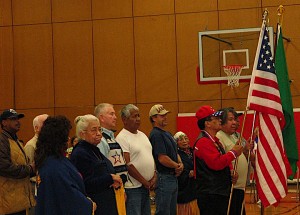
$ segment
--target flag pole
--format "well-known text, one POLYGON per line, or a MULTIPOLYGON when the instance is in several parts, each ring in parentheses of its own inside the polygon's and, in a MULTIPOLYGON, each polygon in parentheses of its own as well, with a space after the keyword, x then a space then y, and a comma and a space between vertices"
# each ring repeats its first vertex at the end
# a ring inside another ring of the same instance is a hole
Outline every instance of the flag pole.
MULTIPOLYGON (((275 41, 274 48, 274 56, 276 56, 277 43, 278 39, 278 32, 279 26, 282 26, 283 18, 284 9, 282 5, 280 5, 277 10, 278 19, 276 27, 275 41)), ((275 57, 274 58, 275 60, 275 57)))
MULTIPOLYGON (((244 112, 244 117, 242 126, 241 130, 241 134, 239 138, 239 141, 236 143, 239 145, 241 144, 242 136, 243 132, 246 119, 247 113, 247 107, 244 112)), ((233 189, 234 184, 232 182, 231 187, 230 194, 227 210, 227 215, 231 214, 230 213, 230 208, 232 199, 233 189)), ((236 173, 237 165, 238 165, 238 161, 239 157, 238 157, 235 159, 233 171, 233 175, 237 174, 236 173)))
MULTIPOLYGON (((250 139, 250 144, 253 140, 253 136, 255 124, 256 116, 256 112, 255 110, 252 123, 252 127, 250 139)), ((247 174, 247 178, 248 180, 249 169, 250 171, 250 166, 251 162, 250 161, 251 150, 249 147, 247 159, 248 166, 246 174, 247 174)), ((244 188, 244 197, 241 210, 241 215, 243 215, 243 211, 245 202, 245 194, 247 182, 247 180, 246 180, 244 188)), ((242 134, 239 136, 242 137, 242 134)))
POLYGON ((277 10, 278 19, 278 23, 281 27, 282 26, 283 20, 283 14, 285 9, 284 9, 283 5, 280 5, 277 10))

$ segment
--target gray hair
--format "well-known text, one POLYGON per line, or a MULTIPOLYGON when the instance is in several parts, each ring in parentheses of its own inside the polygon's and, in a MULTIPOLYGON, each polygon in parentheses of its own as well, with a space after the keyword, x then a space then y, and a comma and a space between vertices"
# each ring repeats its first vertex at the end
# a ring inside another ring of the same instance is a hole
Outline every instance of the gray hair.
POLYGON ((228 120, 227 117, 228 119, 228 114, 231 113, 235 116, 235 111, 233 107, 226 107, 228 108, 224 108, 220 109, 220 111, 224 111, 223 112, 220 118, 221 120, 221 125, 222 125, 226 124, 228 120))
POLYGON ((76 126, 76 136, 81 139, 80 133, 86 130, 90 123, 90 122, 95 121, 97 121, 99 124, 99 119, 93 115, 89 114, 81 116, 78 116, 76 117, 74 121, 74 122, 76 126))
POLYGON ((130 116, 130 111, 133 110, 139 111, 139 108, 132 104, 129 104, 125 106, 121 109, 120 114, 122 119, 123 118, 129 118, 130 116))
POLYGON ((40 127, 38 128, 42 127, 43 123, 43 121, 42 123, 40 119, 42 118, 42 117, 46 119, 46 117, 47 119, 49 115, 47 114, 44 114, 36 116, 33 120, 33 128, 35 129, 36 126, 40 127))
POLYGON ((98 119, 100 115, 104 113, 105 109, 108 107, 113 107, 113 105, 108 103, 101 103, 99 104, 95 107, 94 114, 98 119))

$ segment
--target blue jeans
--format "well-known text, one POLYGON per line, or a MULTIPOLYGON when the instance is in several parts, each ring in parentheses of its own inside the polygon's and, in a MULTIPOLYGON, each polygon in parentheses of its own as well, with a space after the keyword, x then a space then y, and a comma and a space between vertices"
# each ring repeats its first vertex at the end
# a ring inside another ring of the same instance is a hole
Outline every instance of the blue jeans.
POLYGON ((155 198, 156 206, 156 210, 155 214, 158 215, 176 215, 177 196, 178 190, 178 186, 177 179, 175 175, 159 173, 158 172, 157 187, 155 190, 156 195, 155 198))
POLYGON ((126 214, 129 215, 151 215, 150 200, 149 192, 146 188, 142 186, 142 187, 128 189, 124 189, 126 190, 127 199, 126 204, 126 214))

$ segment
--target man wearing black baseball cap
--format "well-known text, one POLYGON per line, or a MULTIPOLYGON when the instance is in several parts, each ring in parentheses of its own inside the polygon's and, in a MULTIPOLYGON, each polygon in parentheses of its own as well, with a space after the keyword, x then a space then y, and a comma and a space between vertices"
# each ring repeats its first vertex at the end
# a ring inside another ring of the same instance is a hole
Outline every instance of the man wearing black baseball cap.
POLYGON ((231 178, 231 172, 230 170, 231 162, 241 154, 243 150, 243 147, 239 145, 234 146, 229 152, 225 153, 224 149, 215 134, 221 129, 221 122, 220 117, 223 112, 221 111, 216 111, 210 106, 202 106, 196 113, 196 117, 198 120, 198 126, 201 130, 199 137, 194 146, 194 154, 196 158, 195 166, 196 168, 196 178, 199 189, 198 204, 201 215, 222 214, 226 215, 229 199, 230 191, 232 180, 236 182, 237 177, 231 178))
POLYGON ((33 194, 31 190, 30 177, 34 175, 34 166, 29 165, 29 161, 25 154, 24 149, 22 143, 18 139, 16 134, 20 128, 20 123, 19 119, 24 117, 24 114, 18 113, 12 109, 7 109, 9 110, 4 110, 0 116, 0 120, 2 131, 0 135, 0 184, 4 185, 0 189, 1 202, 0 200, 0 214, 26 215, 26 209, 30 208, 35 202, 33 194))

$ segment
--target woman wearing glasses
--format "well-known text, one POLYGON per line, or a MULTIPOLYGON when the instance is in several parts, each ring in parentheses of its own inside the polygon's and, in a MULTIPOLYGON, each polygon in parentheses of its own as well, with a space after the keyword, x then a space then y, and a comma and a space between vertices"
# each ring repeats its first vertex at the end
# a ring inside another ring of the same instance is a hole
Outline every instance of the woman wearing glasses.
POLYGON ((71 161, 77 168, 82 175, 87 193, 97 205, 96 215, 101 214, 117 215, 118 214, 114 189, 118 189, 122 184, 120 176, 116 175, 113 167, 111 163, 100 151, 97 146, 100 142, 102 137, 99 120, 95 116, 88 114, 90 115, 79 116, 75 118, 76 130, 76 134, 79 138, 79 142, 74 148, 71 155, 71 161))

